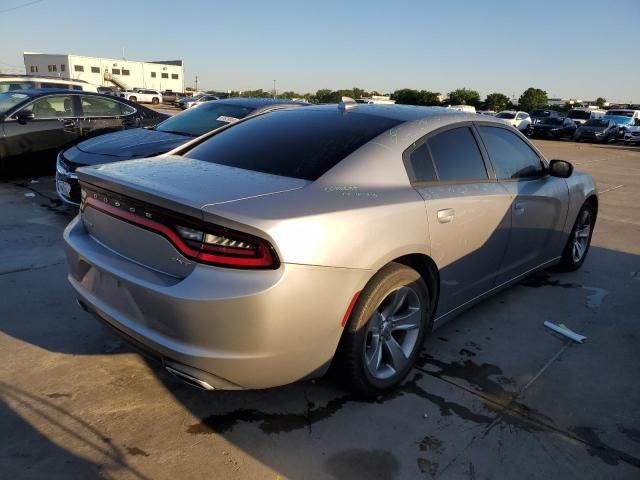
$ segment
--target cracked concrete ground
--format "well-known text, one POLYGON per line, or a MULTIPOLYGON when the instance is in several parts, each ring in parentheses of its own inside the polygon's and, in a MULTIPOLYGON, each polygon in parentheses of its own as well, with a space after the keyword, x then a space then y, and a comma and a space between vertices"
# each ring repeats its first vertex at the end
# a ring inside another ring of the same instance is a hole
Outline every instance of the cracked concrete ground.
POLYGON ((360 402, 324 378, 266 391, 203 392, 184 385, 138 355, 102 325, 78 308, 67 282, 60 235, 74 212, 56 202, 51 178, 12 180, 0 185, 0 477, 10 479, 106 478, 139 479, 183 478, 276 479, 507 479, 640 479, 640 386, 638 381, 640 302, 640 148, 541 141, 537 143, 549 158, 564 158, 594 175, 602 193, 599 217, 589 257, 581 270, 570 274, 547 271, 491 298, 436 331, 426 342, 418 364, 398 392, 371 402, 360 402), (586 344, 572 344, 541 326, 545 320, 563 323, 589 338, 586 344))

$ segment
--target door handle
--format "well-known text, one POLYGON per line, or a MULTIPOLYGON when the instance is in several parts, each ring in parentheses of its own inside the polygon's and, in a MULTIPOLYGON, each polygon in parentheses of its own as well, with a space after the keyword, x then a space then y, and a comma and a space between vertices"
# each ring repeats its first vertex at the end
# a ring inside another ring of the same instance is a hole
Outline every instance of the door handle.
POLYGON ((437 217, 439 222, 442 223, 449 223, 453 220, 454 214, 454 209, 450 208, 447 209, 437 210, 437 217))
POLYGON ((515 202, 513 208, 515 214, 519 215, 525 212, 525 206, 524 202, 515 202))
POLYGON ((64 129, 71 129, 76 127, 77 123, 75 120, 63 120, 62 123, 64 129))

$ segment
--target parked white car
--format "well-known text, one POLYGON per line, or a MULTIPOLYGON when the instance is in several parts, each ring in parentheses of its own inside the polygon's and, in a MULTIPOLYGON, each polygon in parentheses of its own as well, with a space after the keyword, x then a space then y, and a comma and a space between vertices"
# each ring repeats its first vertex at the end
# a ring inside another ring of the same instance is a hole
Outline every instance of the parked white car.
POLYGON ((128 100, 139 103, 151 103, 155 105, 162 103, 162 95, 159 91, 155 90, 143 89, 136 89, 138 90, 120 92, 119 96, 128 100))
POLYGON ((531 118, 528 113, 521 111, 501 111, 495 117, 500 119, 506 123, 523 132, 524 132, 530 129, 532 122, 531 118))
POLYGON ((625 145, 636 143, 640 143, 640 126, 628 126, 625 131, 623 140, 625 145))

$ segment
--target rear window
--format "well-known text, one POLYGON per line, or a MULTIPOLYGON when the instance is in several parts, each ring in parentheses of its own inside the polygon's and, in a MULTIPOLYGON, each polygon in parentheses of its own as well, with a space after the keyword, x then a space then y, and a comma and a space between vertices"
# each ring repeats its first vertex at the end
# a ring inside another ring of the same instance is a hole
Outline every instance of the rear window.
POLYGON ((164 132, 172 133, 196 137, 208 132, 237 121, 249 115, 254 109, 249 107, 240 106, 221 103, 202 104, 197 108, 190 109, 178 115, 172 117, 159 124, 155 129, 164 132))
POLYGON ((589 111, 581 110, 571 110, 567 113, 567 117, 573 119, 578 119, 585 120, 589 119, 591 114, 589 111))
POLYGON ((337 109, 317 110, 300 108, 261 115, 222 131, 189 151, 185 157, 276 175, 314 181, 354 151, 378 135, 398 125, 401 121, 353 112, 344 113, 337 109))

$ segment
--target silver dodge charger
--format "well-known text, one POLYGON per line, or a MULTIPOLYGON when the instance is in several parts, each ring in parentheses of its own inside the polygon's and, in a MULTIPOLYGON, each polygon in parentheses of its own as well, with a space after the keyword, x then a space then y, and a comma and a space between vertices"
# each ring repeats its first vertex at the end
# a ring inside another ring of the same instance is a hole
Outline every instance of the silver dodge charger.
POLYGON ((375 395, 392 389, 406 376, 420 350, 425 335, 470 306, 536 271, 557 264, 566 269, 579 268, 587 255, 599 205, 593 179, 560 159, 548 161, 522 134, 499 120, 437 108, 388 105, 358 105, 346 98, 339 104, 287 110, 245 120, 197 139, 165 156, 79 169, 82 192, 81 212, 64 231, 71 283, 82 307, 98 316, 135 345, 158 358, 171 373, 204 389, 252 389, 276 386, 324 374, 330 368, 345 385, 363 395, 375 395))

